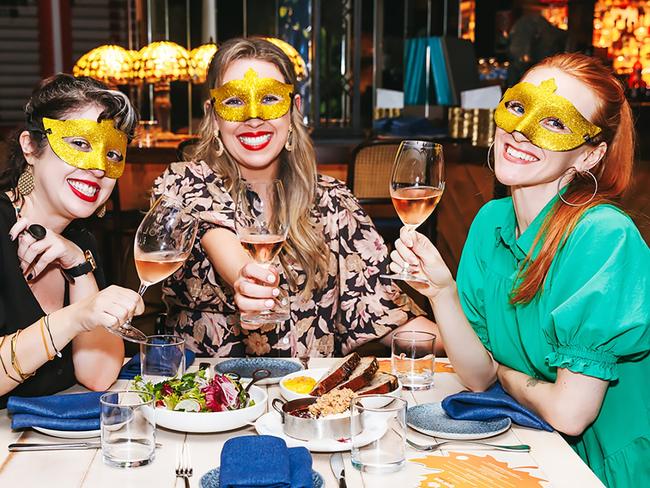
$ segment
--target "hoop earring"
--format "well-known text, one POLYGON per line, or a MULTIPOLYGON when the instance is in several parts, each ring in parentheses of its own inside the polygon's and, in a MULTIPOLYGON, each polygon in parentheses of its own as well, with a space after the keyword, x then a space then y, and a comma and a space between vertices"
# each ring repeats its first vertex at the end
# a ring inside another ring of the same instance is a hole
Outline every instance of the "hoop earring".
POLYGON ((286 142, 285 143, 285 149, 290 152, 294 149, 293 136, 293 127, 294 126, 290 125, 286 142))
POLYGON ((31 165, 27 164, 25 171, 21 174, 18 180, 17 185, 17 189, 20 194, 24 196, 30 194, 34 190, 35 186, 35 182, 33 174, 33 169, 31 165))
POLYGON ((558 187, 557 192, 558 196, 563 203, 570 206, 575 207, 580 207, 589 204, 595 197, 598 190, 598 183, 597 179, 594 174, 587 170, 583 172, 578 172, 575 167, 571 167, 562 175, 558 181, 558 187), (581 176, 587 174, 593 179, 595 186, 594 190, 590 198, 584 202, 580 203, 573 203, 568 201, 563 198, 561 191, 561 183, 564 178, 569 171, 573 174, 577 174, 581 176))
POLYGON ((490 153, 492 152, 495 142, 492 142, 489 147, 487 153, 487 157, 486 159, 487 165, 491 172, 493 173, 495 172, 493 167, 490 163, 490 153))
POLYGON ((223 155, 225 149, 222 141, 219 136, 219 130, 218 128, 214 130, 213 135, 216 142, 217 143, 216 156, 219 157, 223 155))
POLYGON ((103 204, 96 210, 95 215, 99 218, 103 218, 106 214, 106 204, 103 204))

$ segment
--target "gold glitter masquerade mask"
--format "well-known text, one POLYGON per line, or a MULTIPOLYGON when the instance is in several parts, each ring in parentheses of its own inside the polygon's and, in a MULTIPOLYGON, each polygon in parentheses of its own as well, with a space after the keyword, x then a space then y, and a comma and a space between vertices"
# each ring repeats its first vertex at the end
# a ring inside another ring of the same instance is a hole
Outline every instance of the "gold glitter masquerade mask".
POLYGON ((293 86, 271 78, 259 78, 256 72, 251 67, 241 80, 231 80, 220 87, 210 90, 210 94, 213 100, 214 110, 222 119, 233 122, 240 122, 257 118, 265 120, 277 119, 285 115, 290 109, 292 98, 293 86))
POLYGON ((494 115, 496 125, 508 133, 519 132, 535 145, 541 148, 553 151, 566 151, 574 149, 589 141, 601 132, 601 129, 585 119, 570 101, 563 97, 554 93, 557 88, 556 81, 552 78, 541 82, 539 87, 527 82, 520 82, 506 91, 494 115))
POLYGON ((103 170, 108 178, 118 179, 123 173, 125 165, 125 157, 127 145, 127 134, 115 128, 113 120, 103 120, 99 122, 86 119, 56 120, 43 117, 43 124, 49 144, 56 155, 65 162, 80 169, 96 169, 103 170), (74 140, 84 141, 91 147, 76 146, 74 140), (116 152, 111 158, 110 152, 116 152), (115 156, 119 155, 120 159, 115 156))

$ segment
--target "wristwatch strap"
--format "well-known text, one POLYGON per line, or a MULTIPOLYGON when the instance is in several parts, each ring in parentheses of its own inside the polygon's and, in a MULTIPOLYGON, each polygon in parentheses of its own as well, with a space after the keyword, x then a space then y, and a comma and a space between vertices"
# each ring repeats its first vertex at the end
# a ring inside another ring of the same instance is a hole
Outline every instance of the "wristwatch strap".
POLYGON ((74 283, 74 278, 84 275, 93 271, 96 269, 96 263, 92 254, 90 250, 84 250, 85 261, 80 264, 70 268, 61 270, 63 275, 69 283, 74 283))

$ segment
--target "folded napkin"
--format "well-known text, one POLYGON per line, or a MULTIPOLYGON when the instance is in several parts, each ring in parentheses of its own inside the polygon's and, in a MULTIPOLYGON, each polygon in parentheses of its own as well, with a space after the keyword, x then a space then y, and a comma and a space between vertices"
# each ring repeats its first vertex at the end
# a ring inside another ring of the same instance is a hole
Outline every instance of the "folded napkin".
POLYGON ((485 392, 462 392, 448 396, 442 402, 442 408, 449 417, 459 420, 475 420, 482 421, 509 418, 516 424, 526 427, 549 431, 555 430, 548 423, 520 404, 503 390, 502 386, 497 382, 485 392))
POLYGON ((287 448, 285 441, 278 437, 262 435, 260 436, 242 436, 229 439, 224 445, 221 453, 220 480, 220 488, 312 488, 312 458, 308 450, 302 447, 292 448, 287 448))
MULTIPOLYGON (((141 369, 140 354, 136 354, 123 366, 119 374, 118 379, 125 379, 129 380, 132 379, 136 376, 141 374, 141 369)), ((193 364, 195 357, 195 353, 191 350, 185 349, 186 369, 193 364)))
POLYGON ((100 396, 105 392, 88 392, 90 393, 56 395, 36 397, 27 397, 9 396, 7 404, 7 412, 12 415, 11 429, 21 429, 35 426, 57 430, 76 431, 95 430, 100 428, 100 396))

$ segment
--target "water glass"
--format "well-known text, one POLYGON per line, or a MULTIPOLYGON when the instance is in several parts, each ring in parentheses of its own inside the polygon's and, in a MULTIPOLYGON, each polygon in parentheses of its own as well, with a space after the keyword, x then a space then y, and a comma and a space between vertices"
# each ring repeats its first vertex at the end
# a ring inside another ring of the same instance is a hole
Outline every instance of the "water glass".
POLYGON ((153 461, 155 454, 155 424, 154 401, 153 394, 124 390, 107 392, 100 397, 101 413, 101 450, 104 463, 114 467, 134 467, 146 465, 153 461))
POLYGON ((415 331, 404 331, 395 333, 392 338, 391 357, 392 373, 396 375, 405 389, 414 390, 423 390, 431 388, 434 382, 435 354, 434 350, 436 337, 434 333, 415 331))
POLYGON ((140 148, 149 148, 155 146, 156 140, 156 135, 159 131, 158 126, 158 121, 154 120, 141 120, 139 124, 136 136, 137 146, 140 148))
POLYGON ((153 335, 147 337, 146 342, 140 344, 141 375, 145 381, 150 381, 154 383, 160 382, 171 378, 183 376, 186 368, 185 351, 185 343, 183 338, 171 335, 153 335))
POLYGON ((351 460, 353 466, 362 471, 372 473, 388 473, 400 470, 405 465, 406 439, 406 418, 407 402, 403 399, 390 397, 383 395, 364 395, 354 399, 351 404, 351 439, 352 443, 351 460))

